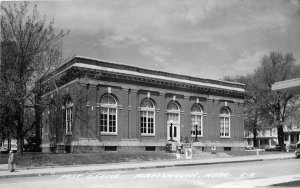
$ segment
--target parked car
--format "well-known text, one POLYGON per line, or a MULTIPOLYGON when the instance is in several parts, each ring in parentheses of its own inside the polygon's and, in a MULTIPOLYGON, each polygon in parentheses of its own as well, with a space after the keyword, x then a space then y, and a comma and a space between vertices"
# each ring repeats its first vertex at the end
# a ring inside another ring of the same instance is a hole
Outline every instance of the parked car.
POLYGON ((39 152, 40 150, 40 146, 39 142, 40 143, 39 139, 38 139, 35 137, 29 137, 26 139, 26 143, 24 144, 23 151, 28 152, 39 152))
POLYGON ((298 159, 300 156, 300 143, 298 143, 297 142, 295 151, 295 155, 298 159))
POLYGON ((254 150, 254 147, 248 147, 250 146, 246 147, 245 146, 245 150, 254 150))
POLYGON ((296 148, 296 144, 288 144, 290 145, 286 146, 286 151, 289 152, 294 152, 296 148))
POLYGON ((265 151, 278 151, 280 150, 276 149, 276 146, 267 146, 265 149, 265 151))
POLYGON ((265 151, 286 151, 286 147, 285 146, 281 146, 277 145, 278 146, 269 146, 265 148, 265 151))

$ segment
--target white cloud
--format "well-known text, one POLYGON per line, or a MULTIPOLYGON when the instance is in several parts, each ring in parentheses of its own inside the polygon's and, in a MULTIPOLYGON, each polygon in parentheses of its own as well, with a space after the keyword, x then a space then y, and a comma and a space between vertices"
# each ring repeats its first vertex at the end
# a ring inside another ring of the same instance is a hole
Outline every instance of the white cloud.
POLYGON ((171 54, 168 50, 160 46, 156 45, 151 45, 149 44, 148 46, 142 47, 139 50, 139 51, 142 55, 150 57, 154 60, 160 63, 164 63, 166 62, 167 58, 169 58, 171 54))
POLYGON ((158 0, 149 1, 131 0, 126 1, 120 0, 106 1, 108 0, 93 1, 89 0, 85 1, 77 1, 55 2, 56 8, 49 8, 46 6, 43 10, 47 11, 56 18, 60 27, 66 27, 71 29, 84 29, 89 32, 103 30, 112 31, 115 35, 125 37, 127 41, 131 39, 131 35, 138 35, 147 38, 153 37, 172 42, 209 42, 217 36, 232 36, 236 33, 267 28, 285 27, 288 22, 287 14, 289 10, 282 10, 278 8, 278 1, 267 1, 261 2, 265 8, 259 8, 258 1, 225 0, 166 0, 162 1, 158 0))
POLYGON ((120 35, 110 35, 112 36, 107 36, 100 40, 100 43, 103 45, 107 46, 111 48, 125 48, 129 47, 133 45, 141 45, 147 43, 148 43, 148 39, 144 37, 137 35, 130 35, 126 36, 120 35))
POLYGON ((194 75, 200 72, 216 76, 223 74, 245 73, 254 68, 260 55, 268 49, 280 50, 298 51, 299 44, 296 36, 299 19, 298 9, 299 0, 284 1, 280 0, 253 0, 249 1, 237 0, 154 0, 150 1, 132 0, 88 0, 84 1, 75 0, 63 2, 38 2, 42 7, 42 12, 48 14, 49 18, 54 17, 56 27, 71 29, 70 40, 73 31, 81 30, 80 35, 73 35, 79 37, 83 34, 88 41, 84 44, 74 44, 79 51, 87 49, 86 44, 94 46, 93 50, 98 53, 94 54, 90 51, 85 54, 99 56, 102 49, 101 57, 106 55, 110 58, 122 54, 122 58, 128 62, 142 63, 156 62, 161 66, 173 64, 170 69, 188 73, 194 71, 194 75), (182 67, 180 63, 174 63, 176 59, 182 59, 186 61, 182 67), (196 63, 205 64, 205 70, 196 63), (258 49, 266 49, 261 53, 258 49), (198 69, 185 67, 198 67, 198 69), (287 45, 282 44, 285 40, 287 45))
POLYGON ((144 56, 148 57, 157 62, 161 63, 165 63, 167 58, 171 56, 171 52, 167 49, 159 45, 150 42, 147 38, 137 35, 130 35, 126 36, 118 35, 113 35, 105 37, 101 40, 100 41, 101 44, 108 47, 113 48, 128 48, 133 46, 137 47, 139 53, 144 56))
POLYGON ((290 0, 290 2, 294 5, 298 7, 300 7, 300 0, 290 0))
POLYGON ((263 56, 267 54, 269 50, 265 49, 263 50, 259 50, 254 52, 250 52, 247 50, 246 50, 241 54, 239 59, 238 59, 234 62, 233 63, 231 67, 233 69, 229 70, 227 68, 228 74, 229 75, 243 75, 251 73, 253 73, 256 68, 260 65, 260 61, 263 56))

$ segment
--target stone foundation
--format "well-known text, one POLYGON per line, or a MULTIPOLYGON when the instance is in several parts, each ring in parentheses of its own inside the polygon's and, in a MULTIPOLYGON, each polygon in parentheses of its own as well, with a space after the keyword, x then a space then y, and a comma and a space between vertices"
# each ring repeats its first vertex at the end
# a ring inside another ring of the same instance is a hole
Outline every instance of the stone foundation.
MULTIPOLYGON (((67 146, 62 143, 57 144, 57 147, 54 149, 50 147, 50 144, 41 144, 42 152, 47 153, 53 152, 58 153, 79 153, 102 152, 125 151, 165 151, 166 141, 154 142, 143 142, 136 140, 111 141, 100 141, 97 139, 79 139, 71 142, 71 145, 67 146)), ((191 143, 193 147, 197 148, 199 151, 210 152, 212 151, 212 145, 215 144, 216 148, 216 152, 231 151, 242 151, 246 148, 244 142, 216 142, 212 142, 206 141, 208 142, 195 142, 191 143)))

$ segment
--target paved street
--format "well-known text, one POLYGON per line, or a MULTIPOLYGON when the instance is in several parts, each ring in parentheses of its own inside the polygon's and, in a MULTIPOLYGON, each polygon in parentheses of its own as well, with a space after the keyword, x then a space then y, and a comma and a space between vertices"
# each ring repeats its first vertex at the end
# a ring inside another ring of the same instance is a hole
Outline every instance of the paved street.
POLYGON ((262 180, 265 178, 298 174, 300 173, 299 167, 300 163, 300 159, 291 159, 287 160, 279 160, 239 163, 216 165, 207 165, 183 167, 163 168, 136 170, 107 172, 101 172, 85 174, 70 174, 50 176, 10 178, 4 178, 0 179, 0 188, 20 187, 24 188, 39 187, 101 187, 165 187, 208 187, 219 186, 225 183, 232 182, 252 180, 262 180))

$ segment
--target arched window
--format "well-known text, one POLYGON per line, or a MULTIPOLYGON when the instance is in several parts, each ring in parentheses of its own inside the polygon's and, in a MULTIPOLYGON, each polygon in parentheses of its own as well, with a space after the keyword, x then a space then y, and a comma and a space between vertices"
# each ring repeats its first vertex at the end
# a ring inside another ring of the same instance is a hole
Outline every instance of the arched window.
POLYGON ((180 109, 177 103, 173 101, 172 101, 168 104, 167 109, 168 110, 179 111, 180 109))
POLYGON ((220 137, 230 137, 230 109, 227 107, 222 107, 220 111, 220 116, 219 114, 220 122, 220 137))
POLYGON ((141 108, 140 115, 141 131, 141 135, 155 135, 155 106, 151 99, 146 99, 142 100, 140 107, 141 108))
POLYGON ((100 100, 100 132, 103 133, 108 133, 117 134, 117 101, 112 95, 108 94, 104 95, 103 95, 100 100))
POLYGON ((168 121, 172 121, 171 120, 175 123, 178 122, 178 124, 180 120, 179 117, 180 119, 179 113, 180 115, 180 108, 178 104, 176 102, 172 101, 167 105, 168 119, 168 121))
POLYGON ((203 112, 202 107, 198 104, 194 104, 191 109, 191 123, 192 121, 191 134, 192 136, 196 136, 197 133, 197 136, 202 136, 203 130, 203 112))
POLYGON ((71 99, 72 98, 67 98, 69 99, 66 99, 65 109, 65 113, 66 117, 65 116, 66 128, 66 134, 72 134, 72 125, 73 109, 73 103, 71 99))

